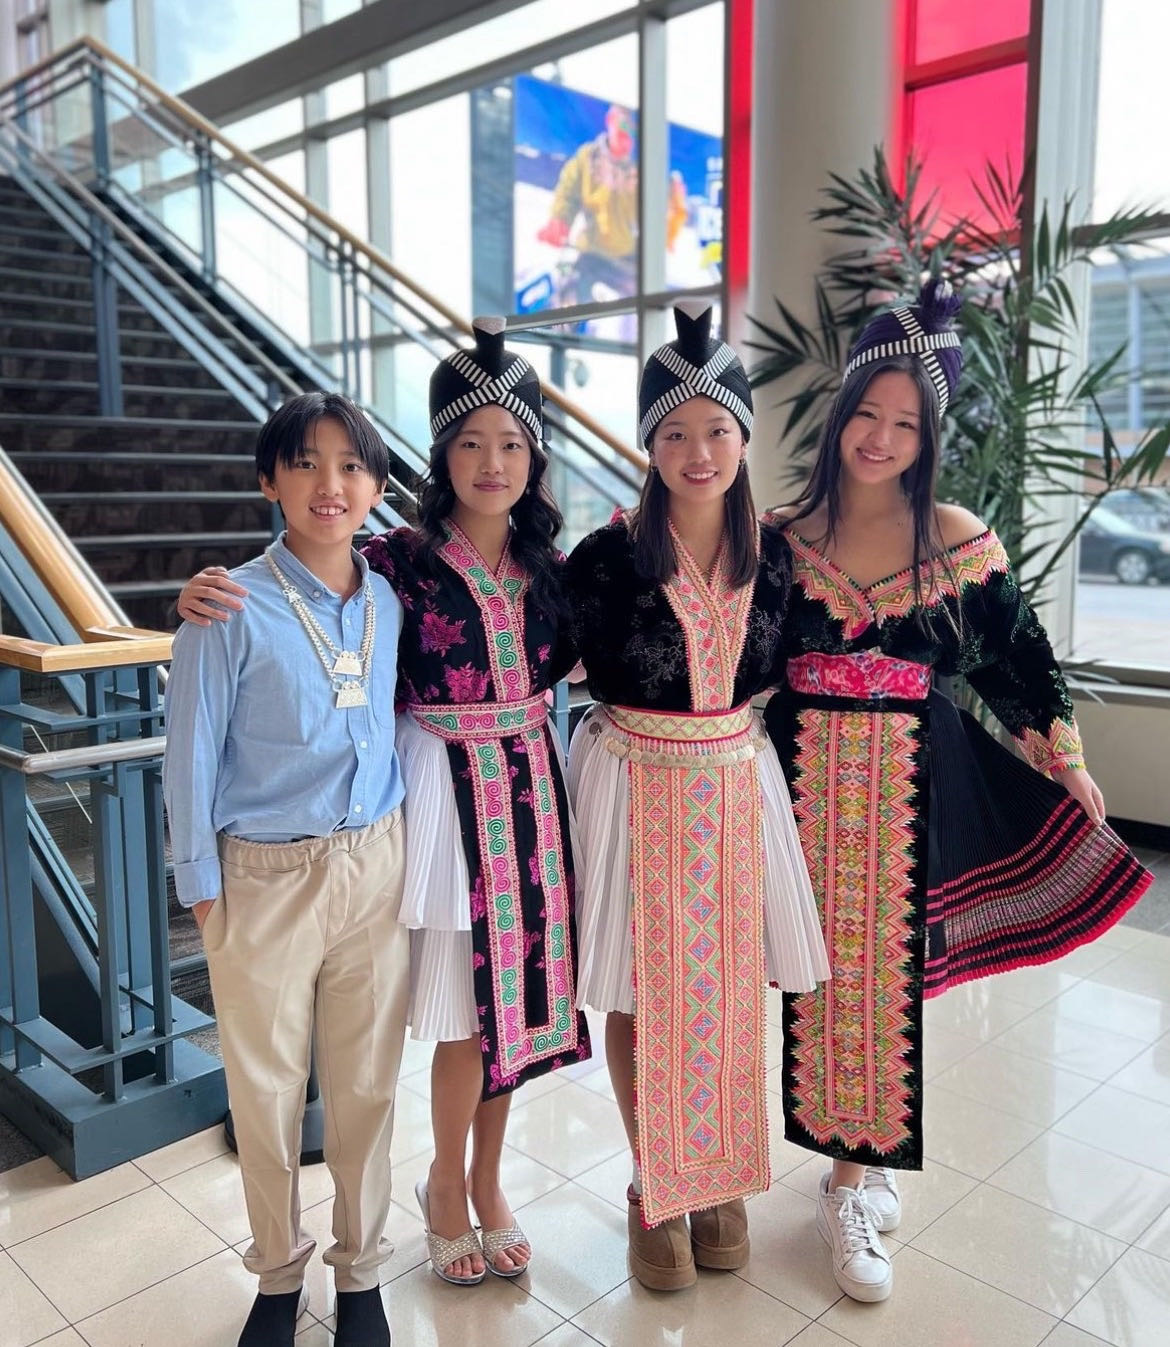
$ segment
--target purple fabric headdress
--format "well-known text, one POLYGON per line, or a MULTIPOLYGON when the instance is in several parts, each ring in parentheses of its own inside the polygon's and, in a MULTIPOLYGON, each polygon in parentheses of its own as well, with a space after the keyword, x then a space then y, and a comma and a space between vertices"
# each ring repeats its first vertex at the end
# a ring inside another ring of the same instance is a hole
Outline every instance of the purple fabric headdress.
POLYGON ((849 352, 844 378, 845 383, 859 370, 876 361, 899 355, 913 355, 921 360, 938 394, 940 415, 944 413, 959 379, 962 363, 960 339, 953 326, 953 319, 962 304, 947 279, 933 278, 922 287, 916 305, 892 308, 869 322, 849 352))

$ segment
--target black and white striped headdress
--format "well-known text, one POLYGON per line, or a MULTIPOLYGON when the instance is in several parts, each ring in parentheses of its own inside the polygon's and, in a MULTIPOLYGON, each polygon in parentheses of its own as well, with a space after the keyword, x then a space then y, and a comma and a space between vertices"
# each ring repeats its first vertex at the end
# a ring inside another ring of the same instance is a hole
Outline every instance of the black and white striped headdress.
POLYGON ((640 435, 645 446, 649 448, 656 429, 670 411, 692 398, 700 396, 710 398, 728 409, 740 424, 746 441, 750 437, 753 421, 753 408, 750 384, 740 359, 729 345, 711 336, 712 311, 710 307, 690 312, 680 304, 673 308, 678 339, 661 347, 650 356, 642 373, 639 388, 640 435))
POLYGON ((961 373, 962 357, 960 338, 951 323, 962 303, 947 280, 936 277, 922 287, 916 305, 896 307, 870 321, 850 350, 844 376, 844 383, 857 371, 877 361, 900 355, 912 355, 920 359, 938 394, 940 415, 945 412, 961 373))
POLYGON ((532 434, 538 443, 543 439, 542 395, 539 378, 531 365, 520 356, 503 346, 505 320, 499 316, 473 319, 475 349, 455 351, 439 363, 431 377, 429 389, 430 430, 433 439, 458 420, 479 407, 497 405, 512 413, 532 434))

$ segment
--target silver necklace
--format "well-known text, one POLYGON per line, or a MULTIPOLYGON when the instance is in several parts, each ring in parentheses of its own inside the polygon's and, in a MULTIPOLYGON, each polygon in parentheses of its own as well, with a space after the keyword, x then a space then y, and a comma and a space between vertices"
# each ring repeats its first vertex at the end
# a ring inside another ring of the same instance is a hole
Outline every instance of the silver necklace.
POLYGON ((367 691, 376 626, 376 613, 372 589, 367 580, 363 587, 365 614, 362 642, 358 652, 337 648, 322 628, 300 593, 287 579, 270 554, 266 554, 266 560, 284 595, 314 647, 335 694, 335 708, 344 709, 367 705, 367 691), (356 682, 346 676, 356 676, 356 682))

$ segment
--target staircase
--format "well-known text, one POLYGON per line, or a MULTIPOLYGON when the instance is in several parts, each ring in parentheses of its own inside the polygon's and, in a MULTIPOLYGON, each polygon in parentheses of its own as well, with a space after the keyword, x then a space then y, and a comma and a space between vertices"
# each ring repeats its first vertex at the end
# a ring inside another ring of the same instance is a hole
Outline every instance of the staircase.
POLYGON ((169 629, 172 605, 183 580, 206 563, 238 564, 260 550, 270 537, 271 506, 258 494, 252 456, 258 422, 139 305, 123 295, 117 312, 124 404, 122 416, 103 416, 100 409, 91 259, 18 185, 0 182, 0 442, 136 626, 169 629))

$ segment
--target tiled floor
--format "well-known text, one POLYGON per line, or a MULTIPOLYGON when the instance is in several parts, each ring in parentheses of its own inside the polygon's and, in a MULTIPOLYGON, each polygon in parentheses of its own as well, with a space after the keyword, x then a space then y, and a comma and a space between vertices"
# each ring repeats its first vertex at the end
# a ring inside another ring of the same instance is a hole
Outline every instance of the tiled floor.
MULTIPOLYGON (((697 1287, 672 1295, 649 1294, 629 1279, 626 1263, 624 1193, 629 1167, 603 1061, 598 1060, 534 1083, 513 1110, 504 1182, 535 1249, 532 1271, 515 1284, 492 1279, 470 1290, 446 1286, 430 1273, 411 1188, 429 1159, 427 1050, 408 1044, 392 1160, 397 1198, 387 1232, 396 1249, 385 1271, 384 1295, 397 1344, 467 1347, 701 1347, 727 1341, 738 1347, 1031 1347, 1168 1346, 1170 1336, 1170 914, 1163 905, 1170 878, 1161 857, 1159 885, 1127 924, 1056 964, 961 988, 927 1007, 926 1168, 904 1178, 905 1218, 889 1244, 894 1253, 895 1295, 882 1305, 859 1305, 840 1296, 813 1224, 813 1197, 823 1161, 783 1141, 778 1096, 772 1094, 774 1187, 750 1203, 753 1256, 741 1273, 701 1273, 697 1287)), ((45 1158, 0 1174, 0 1347, 232 1347, 255 1288, 239 1257, 248 1235, 235 1163, 216 1129, 82 1183, 72 1184, 45 1158)), ((318 1257, 309 1277, 310 1303, 298 1341, 304 1347, 329 1347, 333 1305, 330 1281, 318 1257)), ((322 1249, 330 1238, 330 1180, 317 1166, 301 1180, 307 1225, 322 1249)), ((778 1000, 769 1012, 777 1038, 778 1000)))

